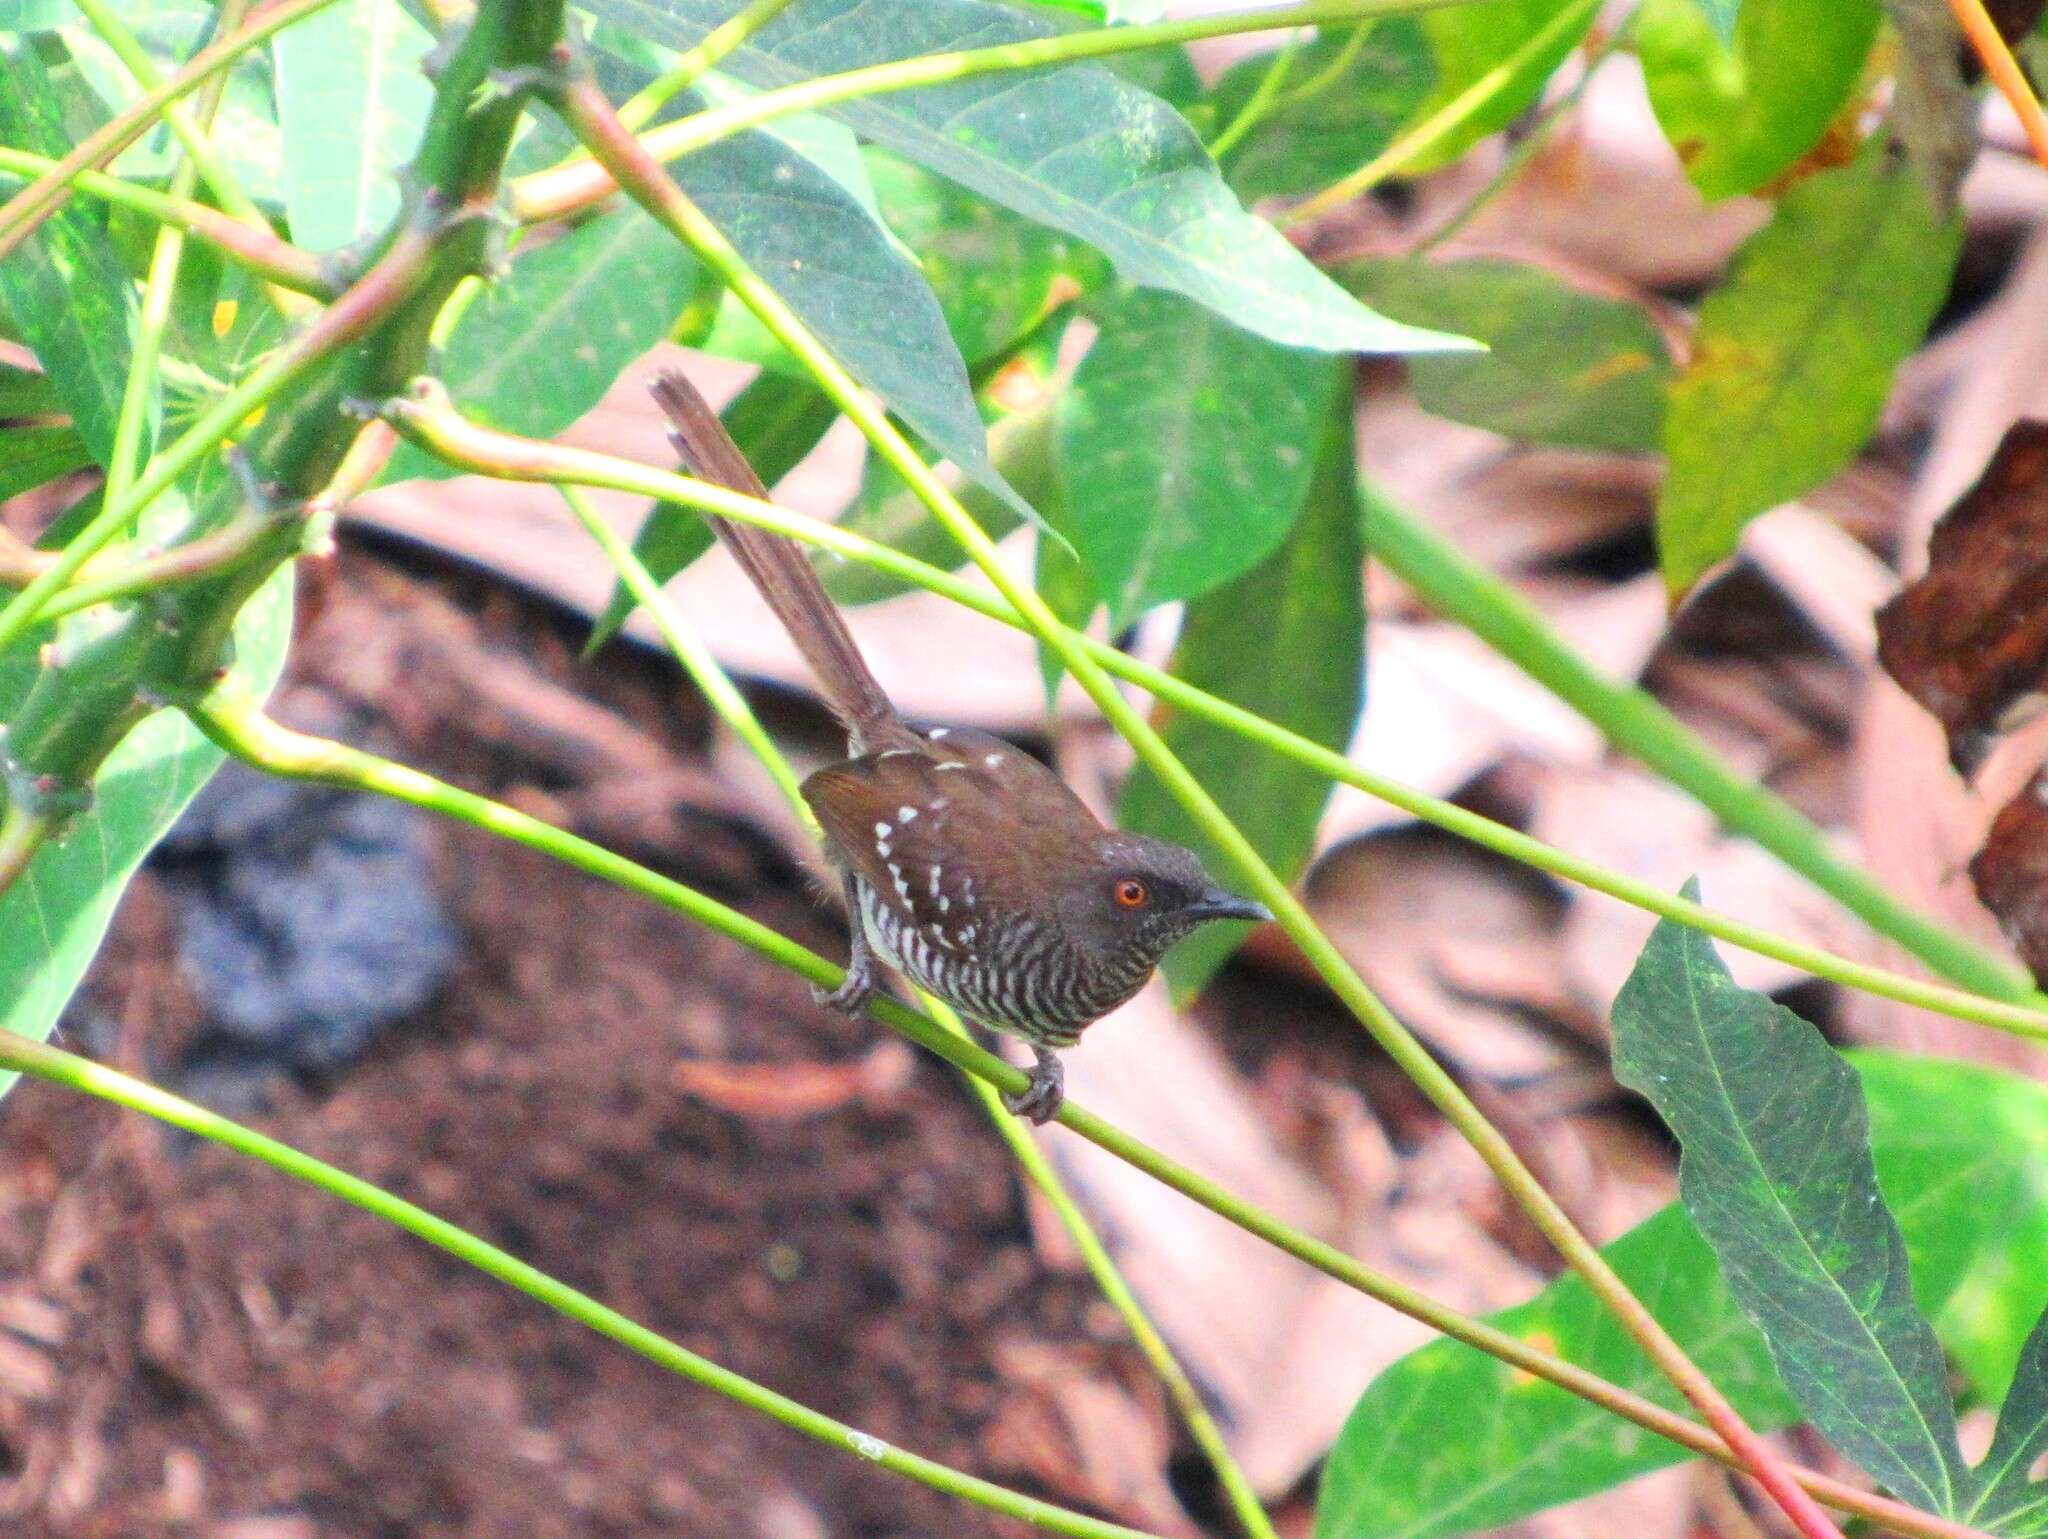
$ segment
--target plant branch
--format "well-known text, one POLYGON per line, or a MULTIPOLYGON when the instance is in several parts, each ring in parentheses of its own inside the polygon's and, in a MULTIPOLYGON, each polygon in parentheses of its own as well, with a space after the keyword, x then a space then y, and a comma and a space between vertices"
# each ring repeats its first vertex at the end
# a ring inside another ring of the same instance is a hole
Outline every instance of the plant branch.
POLYGON ((107 501, 96 516, 68 542, 61 554, 0 610, 0 651, 13 643, 39 618, 43 602, 73 578, 82 566, 155 498, 236 432, 247 418, 323 361, 362 338, 408 293, 435 248, 430 232, 415 228, 399 238, 374 268, 302 333, 212 406, 168 449, 155 458, 127 495, 107 501))
MULTIPOLYGON (((1298 33, 1286 40, 1273 54, 1254 88, 1230 122, 1220 129, 1206 147, 1212 159, 1220 163, 1262 119, 1276 103, 1281 90, 1304 44, 1304 37, 1298 33)), ((1365 23, 1358 30, 1362 35, 1365 23)))
MULTIPOLYGON (((56 820, 50 813, 31 807, 27 798, 11 793, 0 813, 0 896, 4 896, 22 874, 54 830, 56 820)), ((0 731, 0 746, 4 746, 4 731, 0 731)), ((0 770, 6 769, 6 761, 0 758, 0 770)))
MULTIPOLYGON (((327 265, 316 256, 286 242, 265 226, 261 229, 239 222, 204 204, 180 198, 94 170, 80 170, 69 183, 75 191, 130 210, 161 223, 177 227, 217 248, 222 255, 277 286, 320 299, 333 297, 335 290, 327 265)), ((55 159, 0 145, 0 175, 16 176, 25 181, 41 175, 59 164, 55 159)))
POLYGON ((0 208, 0 260, 68 198, 70 178, 79 171, 102 167, 151 128, 162 109, 229 65, 243 53, 336 0, 283 0, 247 27, 201 51, 179 71, 86 138, 69 153, 0 208))
POLYGON ((666 104, 735 51, 790 5, 793 0, 748 0, 747 4, 707 34, 697 45, 682 53, 668 70, 643 88, 618 109, 621 121, 637 132, 666 104))
MULTIPOLYGON (((1098 665, 1179 710, 1209 720, 1289 759, 1490 850, 1830 981, 2024 1037, 2048 1040, 2048 1014, 1848 960, 1714 912, 1676 894, 1581 858, 1478 814, 1415 790, 1077 631, 1073 638, 1098 665)), ((578 485, 636 494, 749 522, 899 577, 1012 628, 1029 629, 1001 595, 849 530, 714 485, 599 453, 503 433, 460 418, 437 387, 423 380, 410 398, 386 403, 385 411, 401 433, 456 468, 502 479, 578 485)))
MULTIPOLYGON (((392 761, 283 727, 232 686, 224 686, 186 705, 195 724, 221 748, 246 764, 284 778, 377 794, 442 815, 514 842, 685 915, 816 984, 831 988, 844 979, 843 969, 717 900, 540 820, 392 761)), ((1055 1118, 1063 1126, 1248 1232, 1343 1284, 1480 1351, 1587 1400, 1694 1452, 1739 1469, 1743 1465, 1712 1432, 1685 1417, 1371 1269, 1346 1253, 1286 1224, 1068 1100, 1055 1118)), ((870 1005, 871 1016, 956 1067, 998 1089, 1016 1093, 1029 1083, 1025 1072, 894 1000, 878 999, 870 1005)), ((1830 1504, 1925 1539, 1984 1539, 1966 1528, 1802 1468, 1795 1478, 1830 1504)), ((0 1033, 0 1067, 34 1068, 11 1059, 11 1040, 0 1033)))
POLYGON ((1593 723, 1616 748, 1639 759, 1711 811, 1725 827, 1754 841, 1878 931, 1914 953, 1937 972, 1992 999, 2038 1007, 2044 1000, 2011 966, 1902 903, 1867 875, 1837 858, 1820 830, 1772 791, 1728 767, 1707 744, 1645 691, 1603 678, 1571 650, 1527 599, 1406 514, 1368 485, 1362 491, 1367 548, 1439 613, 1461 625, 1593 723))
POLYGON ((1152 1539, 1140 1531, 1071 1511, 978 1478, 897 1447, 797 1402, 689 1350, 437 1215, 297 1149, 144 1082, 59 1049, 0 1032, 0 1068, 18 1071, 141 1113, 237 1152, 329 1193, 401 1229, 660 1366, 820 1442, 910 1478, 934 1490, 1074 1539, 1152 1539))
POLYGON ((1278 221, 1284 226, 1307 220, 1365 192, 1400 171, 1473 118, 1506 87, 1524 67, 1569 34, 1600 8, 1600 0, 1572 0, 1526 41, 1424 121, 1411 128, 1372 160, 1287 212, 1278 221))
POLYGON ((2031 84, 1987 10, 1983 0, 1949 0, 1960 27, 1987 72, 2018 118, 2036 161, 2048 169, 2048 120, 2031 84))
MULTIPOLYGON (((165 101, 161 116, 179 140, 191 162, 228 215, 241 224, 270 234, 269 222, 241 187, 208 141, 205 128, 178 100, 165 101)), ((163 87, 163 77, 128 27, 104 0, 72 0, 89 23, 113 51, 140 88, 147 93, 163 87)), ((242 24, 248 8, 247 4, 230 9, 224 7, 217 24, 220 31, 231 32, 242 24)), ((213 76, 213 100, 201 111, 209 120, 218 102, 225 74, 213 76)))
MULTIPOLYGON (((1464 0, 1307 0, 1296 4, 1063 34, 977 49, 928 54, 818 77, 712 108, 649 132, 644 146, 658 161, 672 160, 718 140, 794 112, 813 110, 852 100, 998 73, 1081 61, 1146 48, 1248 32, 1357 21, 1436 8, 1464 0)), ((581 161, 515 179, 511 184, 513 211, 522 223, 557 218, 596 203, 616 190, 618 184, 599 164, 581 161)))
POLYGON ((686 245, 791 353, 913 491, 1076 681, 1207 838, 1220 848, 1340 1000, 1485 1162, 1497 1180, 1642 1349, 1735 1452, 1753 1477, 1807 1539, 1841 1539, 1838 1531, 1810 1495, 1791 1480, 1782 1462, 1634 1294, 1452 1075, 1381 1001, 1283 881, 1035 592, 1004 567, 993 542, 878 406, 622 124, 588 73, 578 70, 557 95, 558 110, 621 188, 686 245))
MULTIPOLYGON (((986 1081, 967 1074, 964 1079, 1010 1153, 1053 1208, 1105 1298, 1118 1313, 1203 1452, 1250 1539, 1278 1539, 1250 1481, 1236 1461, 1194 1383, 1146 1313, 1094 1227, 1026 1126, 1004 1106, 1000 1096, 986 1081)), ((721 718, 749 746, 815 842, 823 836, 794 771, 701 638, 687 626, 631 547, 600 517, 580 489, 564 485, 557 488, 636 601, 647 610, 679 662, 721 718)), ((922 1009, 943 1027, 964 1038, 967 1032, 957 1013, 937 997, 920 991, 922 1009)), ((847 922, 858 924, 859 916, 849 913, 847 922)))

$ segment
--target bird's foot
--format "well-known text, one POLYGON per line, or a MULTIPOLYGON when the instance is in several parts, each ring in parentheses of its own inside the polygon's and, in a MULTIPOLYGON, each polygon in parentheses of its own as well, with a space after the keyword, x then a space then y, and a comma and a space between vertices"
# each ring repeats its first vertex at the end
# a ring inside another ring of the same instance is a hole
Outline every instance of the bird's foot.
POLYGON ((1035 1125, 1042 1125, 1056 1117, 1064 1102, 1064 1075, 1062 1062, 1050 1049, 1033 1044, 1037 1060, 1028 1088, 1019 1094, 1003 1093, 1001 1098, 1005 1108, 1014 1114, 1028 1118, 1035 1125))
POLYGON ((815 1003, 852 1016, 861 1012, 877 990, 878 984, 872 962, 867 955, 855 955, 842 982, 831 990, 815 984, 811 989, 815 1003))

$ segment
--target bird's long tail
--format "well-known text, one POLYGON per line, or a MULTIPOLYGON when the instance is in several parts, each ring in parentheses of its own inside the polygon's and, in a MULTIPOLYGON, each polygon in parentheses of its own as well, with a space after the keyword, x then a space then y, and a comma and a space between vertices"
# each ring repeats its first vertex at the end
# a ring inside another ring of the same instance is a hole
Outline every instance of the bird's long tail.
MULTIPOLYGON (((836 607, 797 542, 754 526, 706 513, 705 518, 776 615, 819 682, 825 700, 846 729, 857 755, 911 741, 909 731, 866 663, 836 607)), ((708 402, 684 374, 672 370, 657 375, 650 388, 670 424, 669 439, 693 476, 765 501, 769 493, 708 402)))

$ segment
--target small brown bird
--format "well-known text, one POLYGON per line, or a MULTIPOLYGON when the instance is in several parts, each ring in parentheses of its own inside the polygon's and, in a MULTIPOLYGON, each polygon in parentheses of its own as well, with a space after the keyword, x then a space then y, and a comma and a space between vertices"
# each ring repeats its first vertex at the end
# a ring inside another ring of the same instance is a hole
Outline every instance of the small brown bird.
MULTIPOLYGON (((1135 995, 1169 947, 1207 921, 1271 919, 1267 909, 1218 887, 1191 851, 1163 841, 1103 827, 1059 777, 1023 751, 986 733, 960 728, 912 729, 877 683, 800 547, 784 537, 706 514, 707 519, 791 635, 849 736, 851 757, 817 771, 801 784, 842 873, 851 929, 851 958, 844 984, 818 998, 849 1013, 861 1009, 875 987, 875 956, 967 1017, 1030 1043, 1038 1059, 1029 1088, 1005 1105, 1041 1124, 1056 1114, 1063 1100, 1063 1070, 1054 1049, 1076 1044, 1083 1028, 1135 995)), ((767 492, 709 405, 686 378, 670 371, 651 385, 685 466, 698 477, 762 499, 767 492)))

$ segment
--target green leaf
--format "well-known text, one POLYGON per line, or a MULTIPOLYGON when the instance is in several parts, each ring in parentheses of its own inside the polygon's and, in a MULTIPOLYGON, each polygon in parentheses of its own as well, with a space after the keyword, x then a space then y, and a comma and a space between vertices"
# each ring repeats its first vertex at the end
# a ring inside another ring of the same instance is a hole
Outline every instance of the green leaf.
POLYGON ((1725 45, 1733 45, 1742 0, 1693 0, 1719 40, 1725 45))
POLYGON ((1655 931, 1612 1009, 1616 1078, 1650 1098, 1681 1144, 1680 1192, 1739 1304, 1765 1335, 1781 1374, 1811 1421, 1835 1446, 1902 1498, 1927 1511, 1952 1516, 1967 1485, 1939 1343, 1915 1302, 1903 1236, 1879 1189, 1861 1086, 1853 1070, 1808 1023, 1764 995, 1736 987, 1707 937, 1666 920, 1655 931))
POLYGON ((1730 43, 1698 0, 1645 0, 1635 19, 1634 36, 1653 110, 1693 184, 1710 200, 1755 190, 1788 170, 1813 147, 1847 103, 1862 74, 1880 20, 1880 0, 1769 0, 1743 6, 1730 43))
POLYGON ((1037 326, 1057 303, 1075 291, 1096 288, 1103 279, 1101 260, 1091 249, 1058 231, 1030 222, 888 152, 869 149, 867 161, 884 219, 915 255, 966 361, 973 366, 1004 352, 1037 326))
MULTIPOLYGON (((1223 183, 1192 130, 1169 106, 1099 65, 1082 64, 1024 73, 1000 73, 912 91, 846 101, 827 110, 857 132, 1039 222, 1078 236, 1104 252, 1128 281, 1179 292, 1276 341, 1336 351, 1401 352, 1463 346, 1462 340, 1403 327, 1374 314, 1331 283, 1272 226, 1246 212, 1223 183)), ((772 87, 917 54, 1045 37, 1060 29, 1046 18, 981 0, 812 0, 777 17, 726 60, 726 68, 757 86, 772 87)), ((725 0, 594 0, 592 10, 609 21, 673 47, 690 48, 725 17, 725 0)))
POLYGON ((434 41, 397 0, 345 0, 280 33, 273 42, 278 113, 283 133, 284 196, 293 241, 313 251, 329 251, 385 228, 399 207, 399 187, 394 173, 410 160, 432 103, 432 88, 421 66, 434 41))
POLYGON ((1100 331, 1063 399, 1057 443, 1064 483, 1079 491, 1065 528, 1118 628, 1157 604, 1196 597, 1245 573, 1278 547, 1304 503, 1331 375, 1325 357, 1263 341, 1176 297, 1145 291, 1126 291, 1107 297, 1099 312, 1100 331))
MULTIPOLYGON (((1433 87, 1437 71, 1423 29, 1415 19, 1397 16, 1359 26, 1323 30, 1296 53, 1271 104, 1222 160, 1230 186, 1246 201, 1308 193, 1336 180, 1379 155, 1412 118, 1433 87)), ((1209 99, 1211 114, 1219 129, 1236 121, 1264 80, 1276 57, 1269 52, 1241 61, 1217 80, 1209 99)))
MULTIPOLYGON (((37 228, 0 266, 0 299, 44 369, 57 396, 96 462, 110 463, 137 315, 135 291, 110 249, 106 223, 89 200, 74 198, 37 228)), ((63 156, 71 146, 63 127, 63 111, 35 49, 17 45, 8 56, 9 86, 0 92, 0 141, 51 156, 63 156)), ((144 458, 149 453, 160 411, 159 397, 152 391, 148 423, 138 450, 144 458)))
POLYGON ((2041 1298, 2041 1279, 2048 1276, 2048 1086, 1979 1065, 1861 1051, 1853 1056, 1868 1105, 1880 1181, 1905 1233, 1916 1295, 1977 1402, 1993 1404, 2005 1396, 2041 1298))
MULTIPOLYGON (((1457 1343, 1439 1340, 1382 1372, 1356 1406, 1329 1460, 1318 1513, 1317 1539, 1416 1539, 1492 1528, 1690 1458, 1690 1453, 1457 1343)), ((1989 1399, 2001 1393, 2036 1309, 2048 1254, 2048 1087, 1982 1066, 1865 1051, 1854 1056, 1869 1104, 1879 1179, 1905 1234, 1916 1294, 1928 1307, 1943 1343, 1989 1399)), ((1605 1248, 1603 1254, 1754 1427, 1769 1432, 1798 1420, 1800 1412, 1773 1369, 1765 1342, 1737 1308, 1713 1256, 1679 1204, 1672 1204, 1605 1248)), ((1567 1277, 1489 1322, 1676 1410, 1684 1408, 1671 1388, 1576 1277, 1567 1277)))
POLYGON ((1429 11, 1420 18, 1436 62, 1436 87, 1413 115, 1421 122, 1484 82, 1488 91, 1486 103, 1456 128, 1400 168, 1404 175, 1418 174, 1450 163, 1472 145, 1503 128, 1538 100, 1548 79, 1582 38, 1598 9, 1588 8, 1579 23, 1564 26, 1542 47, 1503 73, 1504 65, 1579 0, 1489 0, 1485 5, 1463 5, 1429 11))
MULTIPOLYGON (((1363 703, 1365 610, 1350 395, 1337 368, 1326 365, 1326 405, 1305 505, 1282 546, 1252 571, 1189 605, 1173 657, 1172 672, 1183 680, 1340 752, 1348 748, 1363 703)), ((1283 879, 1291 882, 1306 867, 1332 787, 1326 776, 1247 745, 1241 736, 1205 720, 1175 714, 1161 729, 1170 747, 1283 879)), ((1195 848, 1212 872, 1226 872, 1230 865, 1148 768, 1140 765, 1126 782, 1118 807, 1118 825, 1195 848)), ((1170 952, 1164 970, 1177 999, 1196 995, 1249 933, 1243 926, 1211 926, 1170 952)))
POLYGON ((1673 387, 1664 433, 1669 468, 1657 510, 1658 541, 1667 585, 1682 594, 1713 564, 1731 554, 1749 519, 1814 487, 1852 460, 1874 430, 1896 366, 1920 344, 1946 293, 1960 244, 1961 222, 1936 220, 1920 181, 1907 167, 1888 168, 1876 150, 1847 167, 1805 179, 1779 203, 1771 223, 1741 246, 1724 281, 1701 304, 1691 362, 1673 387))
MULTIPOLYGON (((284 161, 268 50, 257 49, 246 52, 228 72, 228 81, 209 139, 242 189, 258 204, 274 208, 281 204, 284 161)), ((173 75, 212 35, 214 8, 197 0, 149 0, 126 9, 125 18, 141 47, 163 77, 173 75)), ((130 70, 88 24, 64 26, 61 35, 91 91, 108 110, 124 109, 143 95, 130 70)), ((161 126, 126 149, 107 169, 124 179, 147 181, 167 179, 183 156, 182 144, 161 126)))
MULTIPOLYGON (((135 728, 108 757, 95 780, 93 805, 56 842, 45 846, 0 900, 0 1029, 45 1040, 95 955, 120 896, 145 855, 170 827, 225 757, 181 713, 163 708, 135 728)), ((245 605, 235 627, 235 676, 259 697, 268 694, 281 670, 290 632, 292 573, 287 567, 245 605)), ((0 656, 0 721, 12 719, 38 675, 37 650, 49 631, 33 632, 0 656)), ((16 1075, 0 1072, 0 1093, 11 1087, 16 1075)))
POLYGON ((57 426, 0 426, 0 501, 93 463, 93 458, 80 435, 71 427, 57 426))
MULTIPOLYGON (((837 408, 812 384, 765 373, 756 377, 723 409, 722 421, 765 485, 772 488, 811 451, 838 416, 837 408)), ((710 526, 695 509, 662 506, 652 510, 636 537, 633 549, 657 584, 664 584, 684 570, 716 542, 710 526)), ((615 634, 638 605, 623 583, 617 583, 584 651, 587 656, 615 634)))
MULTIPOLYGON (((892 468, 871 455, 866 463, 860 493, 837 521, 844 527, 949 571, 967 564, 958 542, 892 468)), ((990 451, 1000 471, 1041 511, 1059 498, 1054 451, 1056 395, 1049 389, 1036 403, 1017 411, 999 412, 989 430, 990 451)), ((820 560, 821 576, 829 593, 843 606, 877 602, 911 590, 912 585, 879 569, 826 557, 820 560)), ((1020 526, 1019 518, 1005 505, 975 486, 957 488, 962 504, 991 538, 1001 539, 1020 526)))
MULTIPOLYGON (((931 290, 883 229, 833 177, 773 135, 747 133, 711 144, 678 162, 677 180, 748 261, 859 380, 943 455, 1027 516, 1035 516, 991 464, 965 366, 931 290)), ((530 436, 552 436, 591 408, 622 370, 668 332, 693 291, 697 269, 684 247, 635 207, 624 207, 579 227, 561 240, 526 256, 463 317, 450 340, 443 372, 458 405, 484 420, 530 436)), ((395 456, 388 479, 422 473, 426 455, 395 456)))
MULTIPOLYGON (((624 368, 658 342, 691 294, 698 269, 672 236, 636 207, 626 206, 585 223, 556 239, 519 253, 508 274, 485 289, 458 321, 443 353, 440 372, 463 413, 496 428, 535 437, 553 437, 593 407, 624 368)), ((384 479, 457 474, 406 444, 393 457, 384 479)))
POLYGON ((2000 1413, 1991 1448, 1973 1474, 1980 1489, 1976 1500, 1963 1516, 1969 1525, 2015 1539, 2048 1533, 2048 1486, 2030 1477, 2035 1466, 2048 1450, 2048 1314, 2044 1314, 2025 1344, 2010 1393, 2000 1413))
MULTIPOLYGON (((1317 1509, 1315 1539, 1423 1539, 1488 1530, 1694 1456, 1622 1419, 1463 1344, 1441 1339, 1403 1358, 1376 1378, 1349 1415, 1328 1461, 1317 1509)), ((1734 1307, 1708 1248, 1675 1203, 1601 1250, 1622 1278, 1744 1417, 1762 1431, 1789 1424, 1799 1417, 1758 1335, 1734 1307)), ((1577 1276, 1567 1276, 1522 1305, 1487 1318, 1493 1325, 1672 1409, 1684 1409, 1681 1399, 1577 1276)))
POLYGON ((1407 364, 1416 401, 1432 413, 1519 439, 1594 450, 1653 451, 1659 447, 1672 366, 1664 335, 1639 306, 1578 291, 1540 267, 1495 258, 1438 263, 1386 259, 1351 264, 1335 274, 1339 281, 1395 316, 1421 324, 1453 325, 1489 346, 1484 355, 1416 357, 1407 364))

